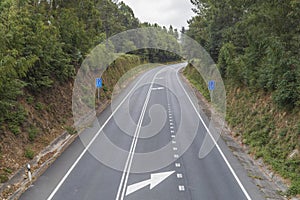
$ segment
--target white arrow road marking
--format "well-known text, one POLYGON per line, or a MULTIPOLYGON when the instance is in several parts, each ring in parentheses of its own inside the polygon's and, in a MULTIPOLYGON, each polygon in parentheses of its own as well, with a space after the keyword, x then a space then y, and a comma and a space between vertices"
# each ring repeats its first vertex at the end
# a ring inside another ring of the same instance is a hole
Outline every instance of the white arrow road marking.
POLYGON ((153 90, 163 90, 165 88, 163 87, 159 87, 155 88, 150 88, 153 90))
POLYGON ((147 186, 148 185, 150 185, 150 190, 151 190, 156 186, 162 182, 176 171, 169 171, 171 172, 167 172, 151 174, 151 178, 148 180, 143 181, 138 183, 133 184, 127 187, 126 196, 139 190, 147 186))

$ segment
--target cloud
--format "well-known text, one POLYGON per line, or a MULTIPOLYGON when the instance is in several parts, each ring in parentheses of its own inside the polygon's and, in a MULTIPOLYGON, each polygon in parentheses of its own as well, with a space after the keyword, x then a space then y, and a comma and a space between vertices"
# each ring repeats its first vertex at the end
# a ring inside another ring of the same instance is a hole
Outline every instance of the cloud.
POLYGON ((176 28, 180 30, 182 26, 188 27, 187 20, 191 19, 194 14, 191 10, 193 6, 189 0, 123 0, 123 2, 130 6, 133 10, 135 14, 140 20, 141 22, 158 23, 159 25, 168 27, 171 25, 176 28))

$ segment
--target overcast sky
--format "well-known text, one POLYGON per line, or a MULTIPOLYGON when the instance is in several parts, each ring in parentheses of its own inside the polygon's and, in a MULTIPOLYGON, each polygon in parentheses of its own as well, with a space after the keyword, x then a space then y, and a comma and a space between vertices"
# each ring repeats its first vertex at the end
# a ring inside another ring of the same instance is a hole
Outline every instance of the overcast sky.
POLYGON ((191 19, 194 14, 191 10, 193 6, 190 2, 190 0, 123 0, 123 2, 130 6, 134 12, 136 17, 142 22, 157 23, 162 26, 166 26, 167 28, 171 25, 181 31, 182 26, 188 27, 187 20, 191 19))

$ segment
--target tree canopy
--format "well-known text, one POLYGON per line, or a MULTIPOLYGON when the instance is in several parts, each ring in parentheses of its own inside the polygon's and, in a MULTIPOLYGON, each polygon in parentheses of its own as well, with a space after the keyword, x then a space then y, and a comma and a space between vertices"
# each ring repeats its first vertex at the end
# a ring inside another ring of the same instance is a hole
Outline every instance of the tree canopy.
MULTIPOLYGON (((55 82, 63 82, 68 81, 73 78, 78 68, 83 60, 93 48, 115 34, 131 29, 146 27, 156 27, 161 30, 163 29, 156 24, 152 25, 147 23, 141 24, 134 14, 131 8, 122 2, 116 4, 110 0, 17 0, 1 0, 0 5, 0 112, 0 122, 8 125, 10 120, 15 121, 14 113, 17 114, 23 113, 18 101, 25 91, 35 94, 42 90, 52 87, 55 82)), ((179 58, 174 54, 153 49, 145 49, 134 52, 130 52, 140 55, 143 59, 154 62, 168 61, 179 58)), ((157 34, 145 33, 143 42, 159 41, 164 45, 168 45, 166 41, 171 39, 176 46, 178 37, 178 31, 172 27, 163 34, 157 34)), ((122 47, 133 47, 136 45, 131 41, 120 41, 123 43, 114 47, 117 51, 122 51, 122 47)), ((23 118, 12 124, 16 124, 13 129, 18 130, 23 118)), ((170 51, 175 47, 169 46, 170 51)))
POLYGON ((195 7, 194 11, 198 14, 189 21, 189 29, 186 34, 196 40, 207 50, 218 65, 223 77, 237 84, 249 87, 255 90, 261 89, 272 93, 273 99, 280 107, 292 109, 300 106, 300 57, 299 53, 300 39, 300 2, 296 0, 278 1, 268 0, 270 1, 230 0, 223 1, 209 0, 191 0, 195 7))

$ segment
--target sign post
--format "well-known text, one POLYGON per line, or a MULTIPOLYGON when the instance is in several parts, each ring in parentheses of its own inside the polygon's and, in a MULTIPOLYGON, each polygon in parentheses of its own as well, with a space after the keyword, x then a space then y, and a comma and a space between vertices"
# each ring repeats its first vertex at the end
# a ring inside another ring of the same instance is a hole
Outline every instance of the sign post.
POLYGON ((96 87, 98 91, 97 90, 98 94, 97 97, 98 95, 98 101, 100 98, 100 88, 102 88, 103 83, 102 78, 96 78, 95 85, 96 83, 96 87))
POLYGON ((27 164, 28 178, 31 183, 32 180, 31 167, 29 163, 27 164))

